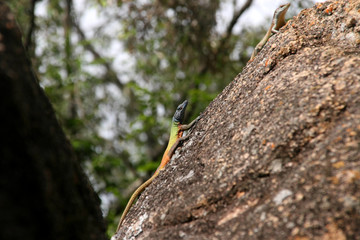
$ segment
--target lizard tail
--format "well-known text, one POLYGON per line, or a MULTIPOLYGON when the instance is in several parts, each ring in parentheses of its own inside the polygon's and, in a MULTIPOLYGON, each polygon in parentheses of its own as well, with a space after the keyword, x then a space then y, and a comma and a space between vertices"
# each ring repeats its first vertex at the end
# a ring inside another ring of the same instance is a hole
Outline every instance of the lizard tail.
POLYGON ((151 178, 150 178, 139 187, 132 195, 126 206, 126 207, 121 217, 118 225, 117 228, 116 232, 118 232, 121 226, 121 225, 130 209, 133 203, 138 196, 145 188, 151 184, 151 183, 159 173, 158 169, 151 178))

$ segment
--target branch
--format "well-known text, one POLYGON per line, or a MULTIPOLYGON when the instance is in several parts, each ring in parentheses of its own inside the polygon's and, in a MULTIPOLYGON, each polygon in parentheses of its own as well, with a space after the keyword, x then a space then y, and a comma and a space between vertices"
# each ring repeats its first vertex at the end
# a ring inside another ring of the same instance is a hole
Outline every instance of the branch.
POLYGON ((247 0, 247 2, 243 5, 241 9, 240 9, 236 12, 235 12, 233 17, 226 31, 226 34, 221 41, 224 41, 228 39, 231 35, 233 28, 242 14, 250 7, 253 1, 254 0, 247 0))
POLYGON ((251 5, 253 1, 254 0, 247 0, 245 3, 238 11, 234 12, 234 15, 227 28, 224 36, 220 39, 218 47, 213 51, 213 55, 212 58, 210 57, 207 58, 208 60, 203 68, 200 72, 200 76, 206 73, 210 67, 212 63, 212 62, 216 62, 219 53, 223 52, 223 48, 224 49, 226 44, 231 36, 232 32, 233 29, 238 20, 241 16, 251 5))
MULTIPOLYGON (((73 24, 73 25, 79 35, 85 49, 92 53, 92 54, 96 60, 100 59, 103 60, 103 58, 100 54, 100 53, 96 51, 95 47, 88 41, 84 33, 77 22, 74 19, 73 24)), ((107 81, 115 84, 119 89, 123 89, 124 86, 113 69, 108 61, 102 63, 106 70, 107 71, 105 75, 105 81, 107 81)))

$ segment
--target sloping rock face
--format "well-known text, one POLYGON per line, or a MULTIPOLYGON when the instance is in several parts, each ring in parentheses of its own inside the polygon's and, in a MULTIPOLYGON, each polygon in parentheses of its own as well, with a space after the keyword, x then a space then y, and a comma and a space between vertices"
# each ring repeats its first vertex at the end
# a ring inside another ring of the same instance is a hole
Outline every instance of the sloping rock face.
POLYGON ((263 49, 205 110, 201 119, 192 131, 190 139, 178 150, 167 167, 144 192, 127 217, 121 230, 114 238, 163 239, 360 239, 360 0, 348 1, 344 0, 321 3, 302 11, 275 35, 271 37, 263 49))

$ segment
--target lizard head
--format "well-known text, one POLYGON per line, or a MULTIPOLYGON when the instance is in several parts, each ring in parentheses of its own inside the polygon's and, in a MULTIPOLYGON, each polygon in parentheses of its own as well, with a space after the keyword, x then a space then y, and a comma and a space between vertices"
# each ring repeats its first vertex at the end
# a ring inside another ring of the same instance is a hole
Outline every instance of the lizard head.
POLYGON ((178 106, 173 117, 173 121, 177 123, 181 123, 180 124, 183 122, 185 114, 185 111, 188 104, 188 102, 186 99, 184 102, 179 105, 178 106))
POLYGON ((290 3, 288 3, 286 4, 281 5, 277 8, 279 9, 276 9, 277 14, 281 14, 285 15, 286 12, 290 6, 290 3))

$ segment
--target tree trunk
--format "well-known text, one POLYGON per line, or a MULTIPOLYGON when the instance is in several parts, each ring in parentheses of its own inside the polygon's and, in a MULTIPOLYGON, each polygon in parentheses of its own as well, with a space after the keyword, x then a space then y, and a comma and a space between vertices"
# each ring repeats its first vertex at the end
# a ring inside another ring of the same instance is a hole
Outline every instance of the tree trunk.
POLYGON ((116 239, 130 239, 134 237, 143 239, 360 239, 360 59, 360 0, 342 0, 319 3, 312 8, 304 10, 271 38, 260 52, 208 107, 192 132, 189 140, 178 150, 168 165, 144 192, 128 214, 116 239))
POLYGON ((32 69, 21 42, 21 36, 13 15, 3 1, 0 1, 0 98, 1 120, 0 137, 2 138, 0 148, 0 222, 0 239, 92 239, 105 239, 105 227, 99 205, 100 201, 82 170, 70 145, 56 119, 51 105, 40 87, 37 79, 32 69))

